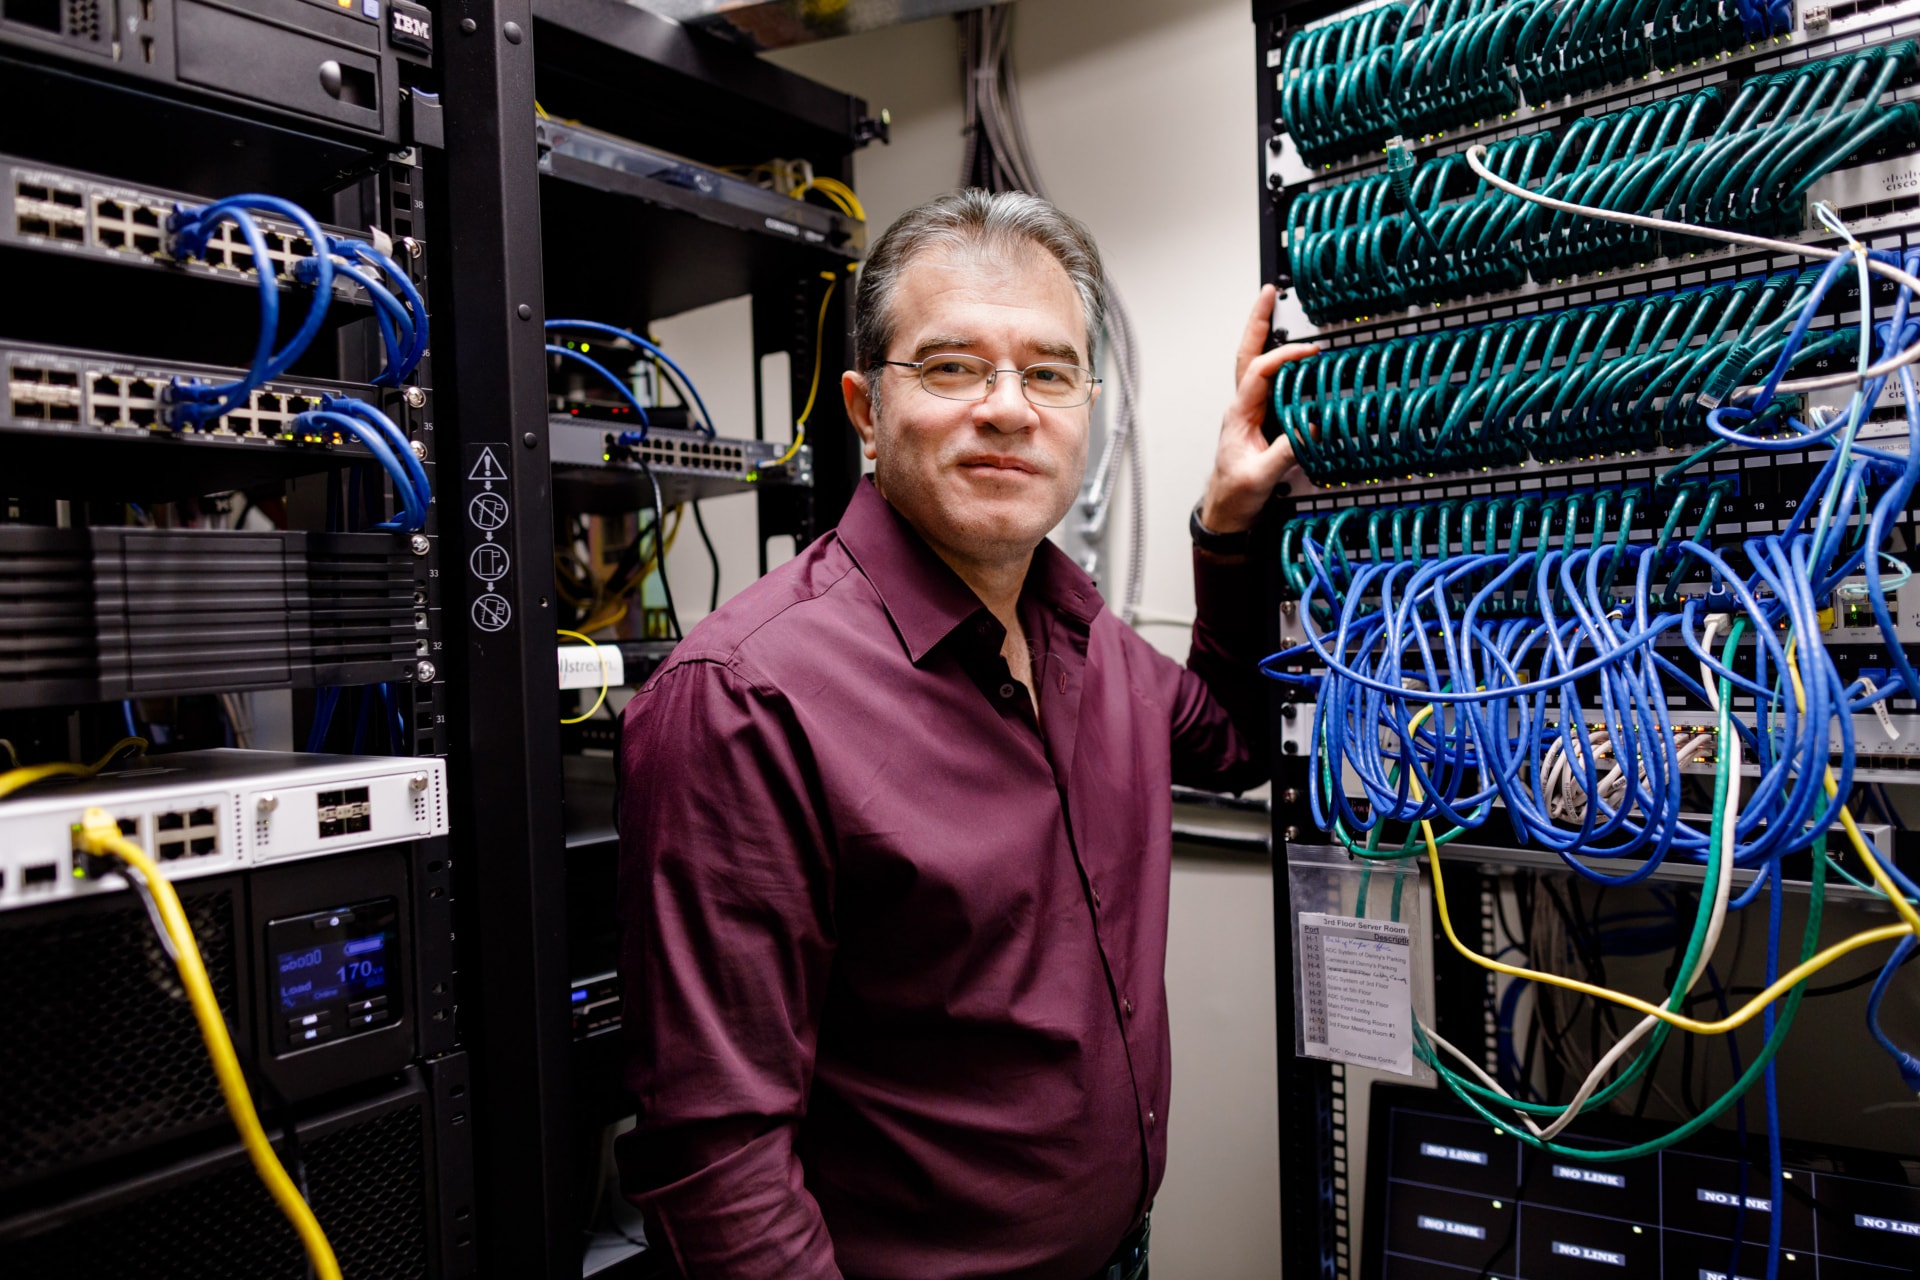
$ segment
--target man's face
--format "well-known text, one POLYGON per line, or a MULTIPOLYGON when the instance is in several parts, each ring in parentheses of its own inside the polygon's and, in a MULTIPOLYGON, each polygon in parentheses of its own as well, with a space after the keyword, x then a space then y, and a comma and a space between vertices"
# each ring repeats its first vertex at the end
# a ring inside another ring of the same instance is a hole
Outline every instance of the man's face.
MULTIPOLYGON (((994 564, 1029 554, 1068 511, 1079 490, 1086 467, 1091 403, 1067 409, 1036 407, 1025 398, 1017 374, 1000 373, 985 400, 965 402, 939 398, 923 390, 914 369, 884 367, 871 376, 879 380, 877 407, 869 403, 867 377, 851 372, 842 381, 849 412, 876 464, 876 481, 883 495, 937 550, 963 561, 994 564)), ((1039 361, 1088 365, 1087 327, 1077 290, 1060 264, 1036 244, 1010 249, 932 250, 912 259, 900 275, 893 302, 896 333, 885 359, 911 362, 942 354, 963 353, 989 359, 997 369, 1020 369, 1039 361)))

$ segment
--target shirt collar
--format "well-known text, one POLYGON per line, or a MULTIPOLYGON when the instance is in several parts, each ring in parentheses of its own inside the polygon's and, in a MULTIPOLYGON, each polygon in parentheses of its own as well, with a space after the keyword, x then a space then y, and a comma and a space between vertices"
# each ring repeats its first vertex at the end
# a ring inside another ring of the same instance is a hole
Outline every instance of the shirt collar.
MULTIPOLYGON (((868 477, 857 488, 835 532, 874 588, 915 665, 959 626, 984 612, 984 605, 965 582, 932 550, 914 528, 883 497, 868 477)), ((1023 591, 1023 598, 1032 598, 1086 625, 1099 613, 1102 603, 1093 580, 1051 542, 1044 539, 1036 550, 1023 591)))

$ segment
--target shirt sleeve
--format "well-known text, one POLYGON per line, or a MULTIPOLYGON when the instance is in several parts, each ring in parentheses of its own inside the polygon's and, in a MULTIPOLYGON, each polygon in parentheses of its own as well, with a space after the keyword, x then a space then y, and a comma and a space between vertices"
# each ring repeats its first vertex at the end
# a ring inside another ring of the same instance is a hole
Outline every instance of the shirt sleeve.
POLYGON ((1268 696, 1257 666, 1262 656, 1260 617, 1261 585, 1258 568, 1251 557, 1218 557, 1195 548, 1193 554, 1196 612, 1188 661, 1179 681, 1172 709, 1173 782, 1216 791, 1242 791, 1268 780, 1268 696))
POLYGON ((659 676, 623 712, 620 882, 624 1024, 631 1052, 625 1078, 637 1108, 637 1127, 620 1142, 622 1189, 642 1210, 689 1280, 840 1280, 819 1206, 804 1185, 794 1141, 812 1082, 820 1011, 833 954, 830 874, 795 728, 782 700, 724 663, 684 659, 659 676))

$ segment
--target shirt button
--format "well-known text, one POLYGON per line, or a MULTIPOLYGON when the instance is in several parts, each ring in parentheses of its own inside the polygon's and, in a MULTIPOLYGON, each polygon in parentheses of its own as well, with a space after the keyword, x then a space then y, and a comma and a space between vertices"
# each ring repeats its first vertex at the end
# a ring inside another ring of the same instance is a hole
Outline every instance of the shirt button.
POLYGON ((1153 1129, 1156 1125, 1156 1117, 1154 1111, 1148 1110, 1146 1117, 1146 1121, 1148 1129, 1153 1129))
POLYGON ((1134 1007, 1130 999, 1123 998, 1122 1003, 1122 1007, 1125 1014, 1130 1017, 1134 1014, 1134 1007))
POLYGON ((1091 899, 1094 907, 1097 909, 1101 906, 1101 898, 1096 888, 1091 891, 1091 899))
POLYGON ((1009 699, 1013 697, 1016 691, 1014 683, 1008 682, 999 687, 999 696, 1005 699, 1009 699))

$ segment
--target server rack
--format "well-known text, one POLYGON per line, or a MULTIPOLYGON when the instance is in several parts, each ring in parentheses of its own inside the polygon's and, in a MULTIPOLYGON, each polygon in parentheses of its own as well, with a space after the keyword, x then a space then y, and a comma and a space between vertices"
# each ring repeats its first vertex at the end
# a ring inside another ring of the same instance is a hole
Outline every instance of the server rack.
MULTIPOLYGON (((821 396, 790 474, 768 481, 764 441, 784 438, 782 423, 722 424, 740 456, 701 453, 702 437, 666 428, 645 445, 620 443, 618 427, 551 414, 557 375, 547 351, 546 319, 583 316, 644 334, 648 322, 714 301, 752 295, 754 356, 789 352, 793 405, 805 400, 818 332, 828 375, 844 366, 849 266, 856 259, 859 224, 731 180, 723 167, 775 155, 809 159, 817 173, 851 181, 851 152, 884 130, 856 100, 760 61, 747 51, 613 0, 471 0, 441 17, 447 165, 429 178, 433 207, 456 211, 447 226, 453 270, 439 293, 456 374, 440 391, 458 428, 459 484, 447 490, 466 517, 447 522, 449 712, 467 736, 454 750, 456 808, 470 824, 454 836, 463 920, 463 1027, 473 1056, 475 1137, 490 1274, 557 1277, 582 1273, 582 1227, 594 1212, 602 1130, 629 1109, 619 1085, 620 1034, 604 1017, 572 1015, 574 993, 600 1011, 614 989, 612 721, 559 724, 588 704, 554 687, 560 604, 552 577, 556 522, 568 512, 635 510, 637 458, 645 456, 670 496, 757 488, 762 569, 767 538, 788 534, 800 545, 835 522, 859 475, 857 442, 835 395, 821 396), (838 273, 841 285, 822 322, 821 271, 838 273)), ((618 641, 629 684, 672 645, 657 639, 618 641)), ((594 1274, 645 1274, 637 1245, 623 1259, 594 1274)))
POLYGON ((0 333, 0 732, 16 762, 90 758, 124 729, 153 739, 144 768, 10 798, 0 921, 9 1027, 0 1073, 12 1102, 0 1190, 0 1268, 16 1274, 299 1276, 306 1261, 236 1145, 169 958, 116 864, 87 857, 62 824, 34 832, 29 813, 82 791, 177 882, 270 1137, 308 1187, 348 1276, 456 1277, 477 1270, 467 1068, 458 1030, 453 878, 440 758, 459 735, 447 722, 435 485, 442 440, 426 330, 445 228, 430 230, 425 190, 442 142, 432 10, 412 3, 184 0, 10 0, 0 7, 0 247, 8 282, 0 333), (363 990, 289 991, 275 974, 350 941, 363 990), (249 192, 254 232, 220 218, 196 244, 198 209, 249 192), (400 758, 397 792, 368 779, 367 748, 400 758), (362 284, 341 269, 324 294, 313 284, 358 253, 362 284), (235 781, 249 770, 276 781, 256 797, 235 781), (398 314, 408 338, 382 336, 398 314))
MULTIPOLYGON (((1798 267, 1803 261, 1708 244, 1699 261, 1659 258, 1606 270, 1570 270, 1561 278, 1462 288, 1457 295, 1404 309, 1389 302, 1310 320, 1297 292, 1288 215, 1294 201, 1342 183, 1389 173, 1381 143, 1394 130, 1385 111, 1369 122, 1380 132, 1306 158, 1284 119, 1282 63, 1288 43, 1305 29, 1387 5, 1253 0, 1261 279, 1281 289, 1272 342, 1316 341, 1325 351, 1422 335, 1798 267)), ((1349 1148, 1349 1129, 1369 1103, 1339 1063, 1297 1056, 1293 991, 1299 932, 1285 864, 1288 848, 1332 843, 1315 825, 1307 799, 1315 768, 1312 695, 1276 684, 1272 695, 1273 785, 1282 1273, 1288 1276, 1358 1276, 1361 1147, 1349 1148)), ((1421 161, 1658 102, 1714 84, 1731 90, 1804 62, 1889 47, 1920 30, 1920 13, 1907 3, 1794 6, 1788 31, 1756 39, 1736 38, 1656 52, 1649 68, 1627 72, 1619 60, 1583 81, 1543 91, 1537 84, 1480 112, 1406 129, 1421 161)), ((1689 452, 1600 442, 1576 456, 1486 460, 1415 476, 1385 472, 1320 488, 1305 480, 1278 495, 1266 526, 1276 542, 1284 521, 1318 510, 1386 508, 1398 501, 1485 499, 1567 486, 1648 479, 1689 452)), ((1509 938, 1496 918, 1502 886, 1517 871, 1563 871, 1558 856, 1527 847, 1500 822, 1476 833, 1476 843, 1444 850, 1448 889, 1468 945, 1487 953, 1509 938)), ((1912 167, 1912 141, 1903 137, 1816 188, 1876 248, 1913 246, 1920 230, 1904 173, 1912 167)), ((1434 1024, 1469 1056, 1493 1069, 1496 1053, 1495 981, 1441 942, 1432 955, 1434 1024)), ((1888 737, 1857 716, 1868 777, 1907 812, 1913 774, 1905 732, 1912 703, 1894 703, 1899 731, 1888 737)), ((1774 528, 1791 482, 1811 478, 1811 468, 1742 491, 1724 509, 1716 534, 1774 528)), ((1282 577, 1278 545, 1269 545, 1268 637, 1274 650, 1299 635, 1297 594, 1282 577)), ((1889 664, 1880 636, 1842 629, 1840 666, 1870 675, 1889 664)), ((1912 867, 1916 849, 1909 834, 1889 828, 1877 833, 1902 866, 1912 867)), ((1812 223, 1780 233, 1807 244, 1837 245, 1833 235, 1812 223)), ((1850 1086, 1877 1097, 1887 1081, 1845 1069, 1850 1086)), ((1887 92, 1902 102, 1919 92, 1903 74, 1887 92)), ((1438 10, 1403 6, 1409 31, 1438 10)), ((1662 868, 1654 882, 1686 885, 1688 872, 1662 868)), ((1857 290, 1848 303, 1828 303, 1831 315, 1859 306, 1857 290)), ((1890 303, 1892 290, 1876 283, 1873 302, 1890 303)), ((1920 635, 1902 625, 1909 647, 1920 635)))

